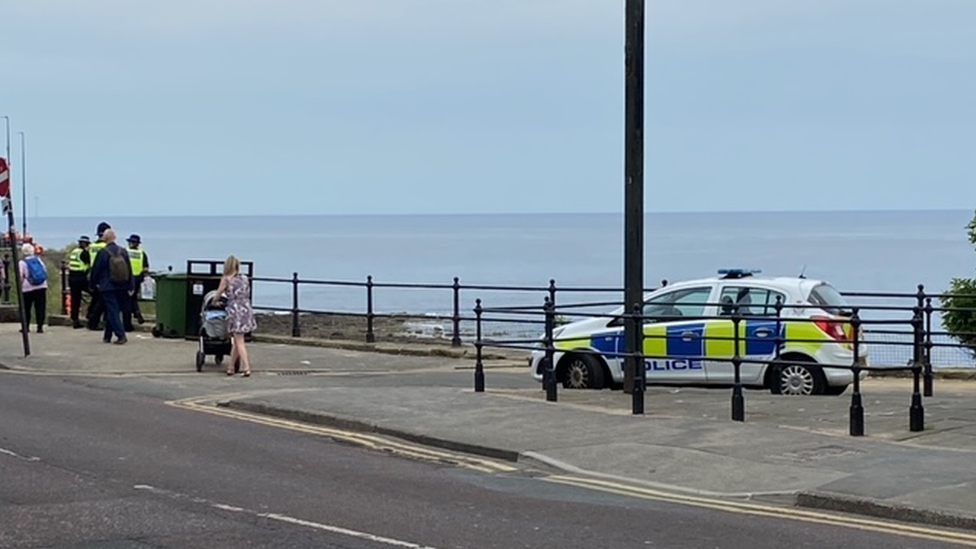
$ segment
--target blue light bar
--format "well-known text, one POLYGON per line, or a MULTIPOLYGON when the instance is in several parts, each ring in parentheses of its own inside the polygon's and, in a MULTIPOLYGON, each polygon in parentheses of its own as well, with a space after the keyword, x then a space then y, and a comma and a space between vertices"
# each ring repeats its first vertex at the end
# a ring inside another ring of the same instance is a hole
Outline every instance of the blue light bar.
POLYGON ((720 269, 717 271, 719 275, 726 275, 739 276, 755 274, 760 274, 762 271, 759 269, 745 269, 733 268, 731 269, 720 269))

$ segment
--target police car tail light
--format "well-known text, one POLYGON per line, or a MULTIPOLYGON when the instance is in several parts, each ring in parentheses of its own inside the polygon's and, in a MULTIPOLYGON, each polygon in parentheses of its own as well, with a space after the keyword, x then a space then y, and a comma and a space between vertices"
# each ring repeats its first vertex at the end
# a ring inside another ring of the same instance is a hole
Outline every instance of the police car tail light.
POLYGON ((813 320, 819 329, 834 339, 840 342, 844 342, 848 341, 848 337, 844 330, 842 323, 832 319, 821 317, 814 317, 813 320))

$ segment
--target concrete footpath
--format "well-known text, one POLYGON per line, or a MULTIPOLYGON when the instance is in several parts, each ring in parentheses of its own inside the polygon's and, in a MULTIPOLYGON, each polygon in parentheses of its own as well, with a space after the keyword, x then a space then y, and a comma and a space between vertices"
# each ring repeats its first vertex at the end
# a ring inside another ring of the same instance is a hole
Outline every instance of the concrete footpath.
POLYGON ((212 404, 259 413, 399 437, 418 442, 620 484, 721 498, 742 498, 849 512, 944 526, 976 529, 976 381, 937 378, 934 397, 925 399, 925 431, 909 432, 910 379, 868 379, 864 384, 866 437, 848 437, 850 392, 840 397, 782 397, 763 391, 746 391, 746 423, 730 421, 730 389, 650 388, 647 394, 645 416, 630 414, 630 396, 618 391, 559 391, 559 402, 545 402, 545 394, 516 361, 497 361, 487 371, 487 393, 475 394, 471 386, 473 360, 418 353, 401 356, 327 348, 264 343, 251 344, 255 374, 250 379, 228 378, 212 362, 201 375, 193 371, 194 342, 156 339, 138 333, 124 346, 104 345, 94 332, 54 327, 40 335, 32 334, 33 356, 23 359, 17 325, 0 325, 0 365, 15 372, 57 375, 143 376, 158 379, 176 374, 199 392, 185 396, 215 395, 212 404), (215 396, 235 391, 232 398, 215 396))

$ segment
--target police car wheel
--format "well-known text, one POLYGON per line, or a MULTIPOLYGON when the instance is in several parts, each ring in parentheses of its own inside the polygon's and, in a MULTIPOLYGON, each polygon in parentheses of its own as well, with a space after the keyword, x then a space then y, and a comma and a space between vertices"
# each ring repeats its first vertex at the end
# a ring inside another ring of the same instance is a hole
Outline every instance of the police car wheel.
POLYGON ((571 389, 602 389, 604 385, 604 370, 598 359, 590 355, 581 354, 567 356, 560 370, 560 375, 564 388, 571 389))
POLYGON ((825 385, 822 374, 819 369, 810 364, 796 363, 778 367, 772 380, 773 393, 787 395, 808 395, 823 394, 825 385))

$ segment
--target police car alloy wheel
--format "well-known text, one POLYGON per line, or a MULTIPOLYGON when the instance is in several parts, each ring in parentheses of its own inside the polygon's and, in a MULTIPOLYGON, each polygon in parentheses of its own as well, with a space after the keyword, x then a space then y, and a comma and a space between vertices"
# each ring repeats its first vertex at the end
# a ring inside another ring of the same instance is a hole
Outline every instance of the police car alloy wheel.
POLYGON ((796 363, 779 367, 776 372, 772 383, 776 384, 775 392, 785 395, 806 395, 823 394, 824 386, 820 371, 808 364, 796 363))
POLYGON ((565 388, 574 389, 602 389, 604 385, 604 374, 602 365, 599 360, 589 355, 581 354, 569 355, 565 360, 565 366, 562 371, 563 384, 565 388))

